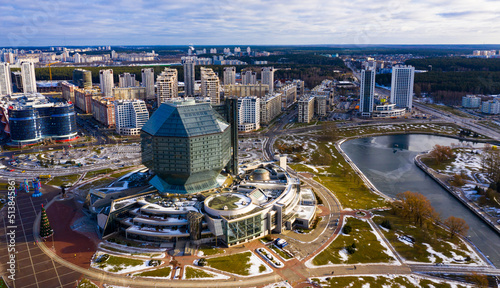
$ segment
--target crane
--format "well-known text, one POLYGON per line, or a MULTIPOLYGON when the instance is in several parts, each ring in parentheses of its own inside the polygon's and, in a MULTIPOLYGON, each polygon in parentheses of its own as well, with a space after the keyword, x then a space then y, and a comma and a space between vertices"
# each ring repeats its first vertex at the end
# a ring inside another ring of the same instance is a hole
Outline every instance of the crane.
POLYGON ((56 61, 56 62, 49 63, 44 66, 48 66, 49 68, 49 72, 50 82, 52 82, 51 66, 52 65, 56 64, 61 63, 60 61, 56 61))

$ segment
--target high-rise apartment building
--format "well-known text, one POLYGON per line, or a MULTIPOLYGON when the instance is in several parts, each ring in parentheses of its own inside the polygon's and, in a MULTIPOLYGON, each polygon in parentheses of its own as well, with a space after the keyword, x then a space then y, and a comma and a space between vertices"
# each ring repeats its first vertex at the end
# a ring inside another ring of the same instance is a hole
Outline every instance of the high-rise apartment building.
POLYGON ((269 89, 270 93, 273 93, 274 91, 274 74, 275 70, 274 67, 263 67, 261 70, 261 83, 269 85, 269 89))
POLYGON ((462 107, 467 108, 479 108, 481 105, 481 98, 474 95, 467 95, 462 97, 462 107))
POLYGON ((224 67, 224 71, 223 76, 224 85, 234 85, 236 82, 236 69, 233 65, 232 67, 224 67))
POLYGON ((23 88, 23 92, 29 94, 35 93, 37 92, 36 83, 35 72, 34 63, 32 62, 23 62, 21 65, 21 69, 23 88))
POLYGON ((265 125, 271 123, 273 119, 281 113, 281 109, 282 105, 281 101, 282 93, 272 93, 274 94, 269 94, 265 97, 260 99, 260 122, 265 125))
POLYGON ((195 59, 189 58, 187 59, 186 59, 183 65, 184 71, 184 79, 185 95, 186 97, 190 96, 194 96, 195 88, 195 59))
POLYGON ((280 92, 282 93, 282 109, 285 110, 296 102, 298 98, 297 95, 297 86, 293 84, 289 84, 282 86, 279 91, 280 92))
POLYGON ((146 98, 149 99, 153 99, 155 96, 155 89, 154 85, 155 85, 154 73, 154 69, 152 68, 145 68, 141 70, 142 81, 142 85, 141 86, 146 88, 146 98))
POLYGON ((100 82, 100 86, 102 94, 106 97, 111 97, 113 94, 112 90, 114 87, 114 80, 113 71, 112 69, 109 69, 105 70, 100 70, 99 74, 100 82))
POLYGON ((242 83, 244 85, 253 84, 257 84, 257 79, 256 72, 249 70, 247 70, 241 73, 242 83))
POLYGON ((360 100, 359 111, 362 116, 370 116, 373 111, 374 100, 375 82, 375 70, 369 69, 371 70, 362 70, 361 74, 360 93, 360 100))
POLYGON ((305 85, 304 81, 299 79, 294 79, 292 83, 293 84, 297 87, 296 90, 297 94, 297 98, 299 98, 299 99, 304 95, 305 85))
POLYGON ((315 96, 313 95, 304 95, 298 102, 298 122, 301 123, 308 123, 313 119, 315 110, 314 108, 315 100, 315 96))
POLYGON ((201 67, 200 71, 201 77, 201 91, 202 97, 206 97, 210 98, 210 102, 212 105, 216 105, 220 104, 220 90, 219 79, 218 77, 211 68, 207 68, 201 67))
POLYGON ((166 68, 161 74, 157 76, 157 102, 158 106, 169 99, 176 98, 178 97, 178 73, 176 69, 166 68))
POLYGON ((9 63, 3 62, 1 63, 0 64, 0 96, 7 95, 11 95, 12 93, 12 85, 10 67, 9 63))
POLYGON ((136 85, 136 75, 134 74, 128 73, 124 73, 119 75, 119 87, 122 88, 131 87, 135 87, 136 85))
POLYGON ((256 97, 245 97, 243 98, 238 98, 238 131, 242 131, 247 132, 259 129, 260 127, 260 99, 256 97))
POLYGON ((414 76, 415 70, 413 66, 399 65, 395 65, 392 69, 391 94, 390 101, 395 104, 399 108, 405 108, 411 111, 412 107, 413 90, 414 82, 414 76))
POLYGON ((145 102, 141 100, 118 100, 114 102, 115 116, 115 121, 116 129, 117 133, 124 135, 136 135, 140 134, 141 128, 146 124, 149 119, 149 114, 145 102))

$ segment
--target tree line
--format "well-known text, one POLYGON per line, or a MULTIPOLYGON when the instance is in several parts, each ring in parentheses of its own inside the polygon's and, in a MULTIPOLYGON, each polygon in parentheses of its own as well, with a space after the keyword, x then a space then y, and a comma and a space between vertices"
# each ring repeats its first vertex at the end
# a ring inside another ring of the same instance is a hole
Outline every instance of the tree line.
MULTIPOLYGON (((435 225, 441 221, 440 215, 435 210, 428 199, 422 194, 416 192, 406 191, 397 195, 397 200, 392 203, 392 211, 408 221, 410 223, 422 227, 424 226, 429 227, 435 225)), ((466 235, 469 228, 464 219, 451 216, 443 221, 443 224, 448 228, 450 239, 458 235, 466 235)))
POLYGON ((435 58, 412 59, 405 61, 405 64, 414 66, 417 70, 427 70, 441 72, 452 72, 475 71, 500 71, 500 58, 476 58, 454 57, 433 57, 435 58))

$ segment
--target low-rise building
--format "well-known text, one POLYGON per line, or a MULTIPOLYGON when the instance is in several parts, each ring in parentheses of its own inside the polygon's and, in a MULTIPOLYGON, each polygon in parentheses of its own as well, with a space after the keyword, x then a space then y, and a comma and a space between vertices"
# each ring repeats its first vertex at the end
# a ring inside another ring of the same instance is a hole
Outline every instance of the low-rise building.
POLYGON ((406 113, 406 109, 404 108, 396 108, 396 104, 392 104, 386 103, 388 104, 380 105, 376 105, 374 110, 372 113, 372 117, 381 118, 400 117, 405 115, 406 113))
MULTIPOLYGON (((240 173, 233 179, 245 179, 235 181, 227 187, 221 187, 199 194, 188 195, 183 197, 172 194, 163 194, 147 189, 116 199, 112 196, 127 195, 118 188, 103 188, 91 190, 85 204, 96 217, 100 231, 104 237, 116 232, 127 238, 142 241, 158 242, 168 247, 173 247, 181 241, 196 245, 217 240, 225 246, 238 245, 272 233, 281 233, 294 227, 311 228, 316 212, 315 196, 310 189, 300 190, 300 181, 292 176, 285 170, 271 162, 256 162, 240 168, 240 173)), ((147 172, 142 170, 120 178, 119 183, 138 183, 143 178, 147 178, 147 172)), ((131 188, 137 190, 141 188, 131 188)))

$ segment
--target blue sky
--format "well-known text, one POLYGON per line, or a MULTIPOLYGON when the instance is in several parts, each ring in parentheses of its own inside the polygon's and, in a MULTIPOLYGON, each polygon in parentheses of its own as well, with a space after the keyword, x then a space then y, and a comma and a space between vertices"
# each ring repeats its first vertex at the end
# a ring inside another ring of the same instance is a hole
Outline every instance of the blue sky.
POLYGON ((500 44, 500 0, 392 0, 388 1, 356 0, 345 1, 333 0, 297 0, 277 1, 247 0, 178 1, 106 0, 66 1, 0 0, 0 46, 105 45, 216 45, 323 44, 500 44))

